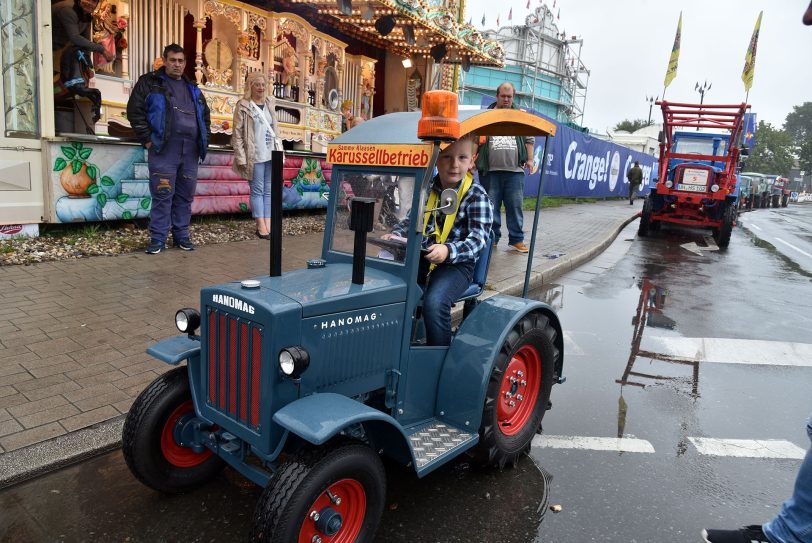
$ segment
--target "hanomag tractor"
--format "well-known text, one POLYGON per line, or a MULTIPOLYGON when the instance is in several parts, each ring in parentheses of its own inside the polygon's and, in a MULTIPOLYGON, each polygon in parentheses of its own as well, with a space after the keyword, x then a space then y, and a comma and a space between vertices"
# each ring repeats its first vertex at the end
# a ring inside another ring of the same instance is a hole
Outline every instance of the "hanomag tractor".
POLYGON ((644 202, 637 234, 644 236, 664 222, 712 229, 717 244, 721 247, 728 247, 732 230, 736 223, 738 204, 738 169, 743 116, 749 106, 743 103, 736 105, 702 105, 657 101, 662 109, 664 121, 661 141, 658 182, 644 202), (694 129, 698 131, 677 131, 677 129, 694 129), (708 129, 713 132, 700 132, 699 128, 708 129))
MULTIPOLYGON (((175 367, 156 380, 134 401, 123 428, 123 452, 130 470, 143 484, 163 493, 181 493, 211 480, 227 464, 264 489, 253 516, 252 539, 261 541, 313 543, 371 541, 384 509, 386 486, 382 455, 413 468, 419 478, 465 452, 480 463, 500 466, 514 464, 540 429, 553 384, 562 382, 563 337, 560 323, 551 306, 527 298, 528 275, 523 298, 499 295, 478 301, 485 284, 489 253, 477 261, 474 282, 460 300, 467 307, 449 346, 426 346, 420 310, 422 292, 416 282, 423 225, 428 213, 454 213, 459 204, 454 189, 443 191, 436 209, 425 208, 440 147, 459 134, 553 136, 556 127, 542 118, 516 110, 457 111, 457 94, 434 90, 424 96, 423 113, 396 113, 371 119, 332 141, 327 155, 333 166, 332 188, 352 185, 349 207, 336 190, 331 190, 321 258, 309 261, 307 268, 281 274, 281 184, 274 181, 270 275, 208 287, 201 290, 200 311, 182 308, 175 316, 178 329, 185 334, 158 342, 147 352, 175 367), (381 223, 370 189, 382 175, 397 186, 400 202, 394 212, 411 223, 406 242, 385 239, 372 228, 381 223)), ((535 243, 538 207, 531 245, 535 243)))

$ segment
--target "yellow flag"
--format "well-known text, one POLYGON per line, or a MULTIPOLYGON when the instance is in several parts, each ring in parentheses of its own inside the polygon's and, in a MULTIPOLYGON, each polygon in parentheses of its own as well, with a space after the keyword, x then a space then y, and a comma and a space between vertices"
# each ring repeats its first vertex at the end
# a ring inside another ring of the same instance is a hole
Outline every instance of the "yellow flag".
POLYGON ((759 15, 746 53, 744 66, 742 74, 742 81, 744 82, 745 90, 749 92, 753 82, 758 40, 763 11, 759 15))
POLYGON ((680 12, 680 16, 674 42, 664 82, 664 89, 668 86, 676 76, 680 49, 681 36, 682 16, 680 12))

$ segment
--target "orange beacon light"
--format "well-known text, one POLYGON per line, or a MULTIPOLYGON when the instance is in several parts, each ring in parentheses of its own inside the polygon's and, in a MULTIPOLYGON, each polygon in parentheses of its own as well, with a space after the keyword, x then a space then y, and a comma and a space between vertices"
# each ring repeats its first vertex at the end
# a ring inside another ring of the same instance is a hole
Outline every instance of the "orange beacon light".
POLYGON ((458 97, 456 93, 443 90, 433 90, 427 92, 423 95, 422 116, 418 123, 417 135, 419 139, 449 141, 453 141, 459 138, 460 132, 460 124, 458 118, 458 97))

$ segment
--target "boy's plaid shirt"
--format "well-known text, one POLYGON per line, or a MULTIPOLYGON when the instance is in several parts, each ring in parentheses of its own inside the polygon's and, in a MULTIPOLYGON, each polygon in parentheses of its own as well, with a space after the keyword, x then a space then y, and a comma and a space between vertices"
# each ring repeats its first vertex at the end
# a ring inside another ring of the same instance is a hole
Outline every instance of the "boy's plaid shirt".
MULTIPOLYGON (((447 263, 475 262, 479 254, 485 247, 488 241, 493 221, 493 211, 491 202, 483 187, 474 181, 470 187, 459 206, 454 224, 445 243, 449 248, 447 263)), ((429 213, 429 219, 425 231, 426 238, 432 239, 436 229, 442 229, 444 219, 449 217, 439 212, 429 213)), ((393 228, 393 233, 403 237, 408 237, 409 218, 407 217, 393 228)), ((442 189, 438 177, 435 177, 431 190, 440 193, 442 189)))

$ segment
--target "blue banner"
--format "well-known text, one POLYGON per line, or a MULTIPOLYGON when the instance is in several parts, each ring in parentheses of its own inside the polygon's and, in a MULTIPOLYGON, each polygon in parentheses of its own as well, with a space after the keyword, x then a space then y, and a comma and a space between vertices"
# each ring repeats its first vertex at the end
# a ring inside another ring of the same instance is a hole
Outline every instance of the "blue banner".
MULTIPOLYGON (((532 110, 526 110, 557 124, 556 136, 549 139, 549 148, 545 154, 543 195, 548 196, 579 197, 627 197, 629 184, 625 174, 638 160, 643 173, 643 182, 639 190, 640 195, 648 194, 652 178, 657 176, 657 158, 570 128, 532 110)), ((541 169, 544 138, 536 137, 533 166, 526 178, 524 196, 537 196, 541 169)), ((492 97, 483 97, 482 108, 494 101, 492 97)))
POLYGON ((757 126, 756 119, 756 113, 748 113, 750 112, 744 114, 743 125, 743 143, 751 152, 755 144, 756 126, 757 126))

